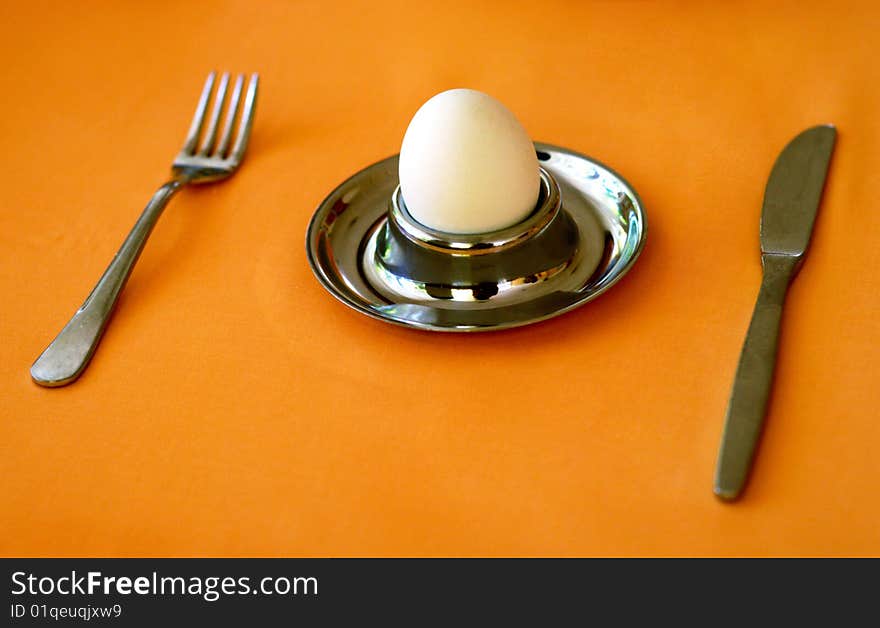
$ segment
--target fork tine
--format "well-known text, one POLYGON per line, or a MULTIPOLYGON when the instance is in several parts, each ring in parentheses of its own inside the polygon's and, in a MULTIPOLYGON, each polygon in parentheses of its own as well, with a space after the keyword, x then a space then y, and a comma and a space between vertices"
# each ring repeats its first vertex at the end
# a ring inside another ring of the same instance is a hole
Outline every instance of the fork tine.
POLYGON ((200 132, 204 119, 206 109, 216 76, 216 72, 212 71, 208 76, 201 94, 182 152, 189 154, 193 153, 197 144, 200 132))
POLYGON ((215 152, 216 157, 223 158, 230 144, 232 128, 234 123, 239 104, 244 79, 244 75, 239 74, 236 80, 231 97, 229 101, 228 109, 224 128, 215 152))
POLYGON ((219 120, 224 102, 229 79, 229 73, 224 72, 221 77, 214 100, 214 105, 199 153, 199 155, 207 155, 211 150, 216 138, 219 120))
POLYGON ((259 79, 259 75, 255 73, 251 75, 242 111, 238 134, 232 151, 229 158, 236 162, 240 161, 247 146, 253 121, 257 95, 259 79))

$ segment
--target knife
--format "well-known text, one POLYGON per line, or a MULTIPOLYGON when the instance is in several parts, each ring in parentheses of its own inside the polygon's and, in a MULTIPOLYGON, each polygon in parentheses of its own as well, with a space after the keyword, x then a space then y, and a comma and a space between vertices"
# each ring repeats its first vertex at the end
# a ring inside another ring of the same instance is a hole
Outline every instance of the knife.
POLYGON ((809 243, 836 138, 834 125, 821 125, 805 130, 788 143, 774 164, 765 191, 760 230, 761 255, 763 274, 760 290, 739 360, 728 405, 716 471, 714 493, 723 500, 728 501, 738 498, 747 480, 764 421, 776 359, 781 314, 788 287, 803 262, 809 243))

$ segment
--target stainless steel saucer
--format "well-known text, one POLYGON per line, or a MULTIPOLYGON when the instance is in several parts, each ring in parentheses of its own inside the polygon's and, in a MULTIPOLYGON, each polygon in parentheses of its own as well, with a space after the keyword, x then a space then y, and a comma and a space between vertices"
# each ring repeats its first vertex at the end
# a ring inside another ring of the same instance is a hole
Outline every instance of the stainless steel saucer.
POLYGON ((394 156, 367 167, 342 183, 318 207, 309 225, 306 244, 309 263, 320 282, 335 297, 353 309, 383 321, 424 330, 458 332, 498 330, 527 324, 559 315, 593 299, 617 282, 631 268, 645 243, 647 220, 638 195, 622 177, 601 163, 564 148, 536 142, 536 149, 542 170, 540 199, 534 213, 519 225, 489 234, 462 236, 434 232, 411 218, 398 190, 398 156, 394 156))

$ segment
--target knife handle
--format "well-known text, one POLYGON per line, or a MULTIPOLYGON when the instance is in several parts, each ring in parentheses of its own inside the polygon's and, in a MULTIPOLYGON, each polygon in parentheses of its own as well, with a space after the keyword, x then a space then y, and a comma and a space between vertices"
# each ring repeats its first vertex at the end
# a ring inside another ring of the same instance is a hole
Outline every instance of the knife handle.
POLYGON ((739 496, 746 482, 763 425, 772 383, 777 351, 781 315, 788 287, 801 261, 801 256, 764 253, 762 257, 763 274, 762 283, 738 364, 728 406, 716 470, 714 493, 724 501, 733 500, 739 496))

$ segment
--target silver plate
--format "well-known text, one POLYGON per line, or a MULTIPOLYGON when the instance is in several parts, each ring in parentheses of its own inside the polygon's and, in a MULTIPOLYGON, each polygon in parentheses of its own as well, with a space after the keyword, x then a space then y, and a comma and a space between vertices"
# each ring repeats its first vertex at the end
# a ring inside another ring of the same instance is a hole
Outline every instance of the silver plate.
POLYGON ((557 182, 561 191, 562 209, 577 226, 577 249, 563 270, 544 281, 523 284, 514 290, 505 290, 496 297, 474 299, 436 298, 410 291, 396 291, 386 283, 371 261, 375 255, 376 235, 385 226, 390 200, 398 184, 398 156, 393 156, 361 170, 332 191, 317 209, 309 225, 306 244, 308 260, 319 281, 336 298, 357 311, 386 322, 424 330, 451 332, 467 332, 497 330, 529 324, 564 313, 593 299, 615 284, 633 265, 644 245, 647 229, 645 214, 636 191, 613 170, 590 158, 564 148, 542 143, 535 143, 540 164, 557 182))

